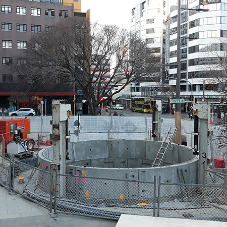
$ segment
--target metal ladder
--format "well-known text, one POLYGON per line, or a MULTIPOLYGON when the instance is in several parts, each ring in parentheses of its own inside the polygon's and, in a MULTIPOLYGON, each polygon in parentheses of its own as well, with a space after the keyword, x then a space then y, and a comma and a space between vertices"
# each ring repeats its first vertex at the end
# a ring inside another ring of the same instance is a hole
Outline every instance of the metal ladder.
POLYGON ((163 160, 166 153, 169 149, 175 135, 177 130, 176 126, 171 134, 171 127, 169 127, 169 129, 165 138, 161 145, 154 161, 152 165, 152 167, 155 167, 160 166, 163 160))

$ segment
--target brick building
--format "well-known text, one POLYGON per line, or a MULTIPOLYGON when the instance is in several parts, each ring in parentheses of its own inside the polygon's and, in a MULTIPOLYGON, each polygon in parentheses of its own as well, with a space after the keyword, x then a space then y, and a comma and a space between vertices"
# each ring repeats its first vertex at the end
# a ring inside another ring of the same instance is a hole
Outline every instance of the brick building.
POLYGON ((90 10, 83 14, 81 11, 81 0, 16 0, 1 0, 1 17, 0 15, 1 29, 0 35, 1 45, 0 57, 2 60, 0 70, 0 107, 8 108, 10 101, 14 103, 17 108, 27 106, 35 108, 40 101, 47 100, 47 113, 50 113, 51 104, 51 100, 57 98, 66 99, 72 102, 75 92, 75 88, 67 83, 63 84, 51 84, 33 87, 29 83, 25 84, 21 84, 19 75, 12 71, 12 65, 15 59, 22 54, 24 49, 26 49, 27 42, 33 33, 37 33, 44 30, 48 31, 56 23, 68 17, 84 17, 90 19, 90 10))

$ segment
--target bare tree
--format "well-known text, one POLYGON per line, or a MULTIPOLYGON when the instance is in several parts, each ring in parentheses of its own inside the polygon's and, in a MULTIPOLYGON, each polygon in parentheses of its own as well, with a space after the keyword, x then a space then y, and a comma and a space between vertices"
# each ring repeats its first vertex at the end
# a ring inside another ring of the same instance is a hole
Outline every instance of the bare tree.
POLYGON ((159 56, 153 54, 148 51, 147 44, 135 35, 130 33, 115 26, 95 24, 91 25, 87 20, 79 18, 69 18, 57 24, 49 31, 44 31, 32 36, 23 55, 18 59, 16 67, 18 74, 23 75, 25 79, 37 84, 65 83, 69 83, 73 84, 74 92, 80 88, 88 104, 92 115, 97 115, 97 108, 100 103, 100 97, 109 97, 119 92, 123 89, 130 83, 144 77, 148 77, 154 81, 159 71, 159 56), (120 89, 116 91, 114 88, 121 83, 120 89), (21 58, 23 61, 19 64, 21 58))

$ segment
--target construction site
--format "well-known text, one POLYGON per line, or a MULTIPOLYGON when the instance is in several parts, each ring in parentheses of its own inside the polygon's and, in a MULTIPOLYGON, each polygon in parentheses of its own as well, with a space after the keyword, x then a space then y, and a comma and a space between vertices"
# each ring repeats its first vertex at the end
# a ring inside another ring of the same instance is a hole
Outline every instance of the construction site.
POLYGON ((0 172, 0 184, 10 192, 15 192, 48 209, 51 217, 56 217, 59 212, 117 220, 123 214, 138 215, 155 217, 180 218, 226 222, 227 205, 226 192, 225 147, 225 139, 220 132, 225 128, 220 126, 211 125, 210 105, 206 103, 194 104, 194 115, 196 116, 197 126, 193 125, 191 121, 186 119, 182 125, 182 145, 175 144, 176 130, 173 119, 162 119, 160 108, 157 105, 150 117, 90 116, 71 116, 71 105, 55 99, 52 104, 53 112, 52 117, 45 118, 41 116, 41 121, 37 121, 33 118, 4 119, 0 120, 1 141, 0 172), (220 135, 215 136, 218 131, 220 135))

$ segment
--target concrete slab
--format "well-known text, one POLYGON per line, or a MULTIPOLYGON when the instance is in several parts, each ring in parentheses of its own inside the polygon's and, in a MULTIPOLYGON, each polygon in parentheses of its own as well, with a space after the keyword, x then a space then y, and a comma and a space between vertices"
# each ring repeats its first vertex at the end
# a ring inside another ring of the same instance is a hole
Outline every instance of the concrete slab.
POLYGON ((8 191, 4 188, 0 186, 0 220, 3 219, 8 219, 22 217, 45 215, 48 215, 48 210, 47 210, 42 207, 23 198, 22 196, 18 195, 9 195, 8 191))
POLYGON ((180 219, 172 218, 152 217, 144 216, 129 215, 126 215, 122 214, 116 226, 117 227, 142 227, 140 226, 147 227, 167 227, 165 226, 172 227, 222 227, 227 227, 227 223, 225 222, 210 221, 200 220, 180 219))

